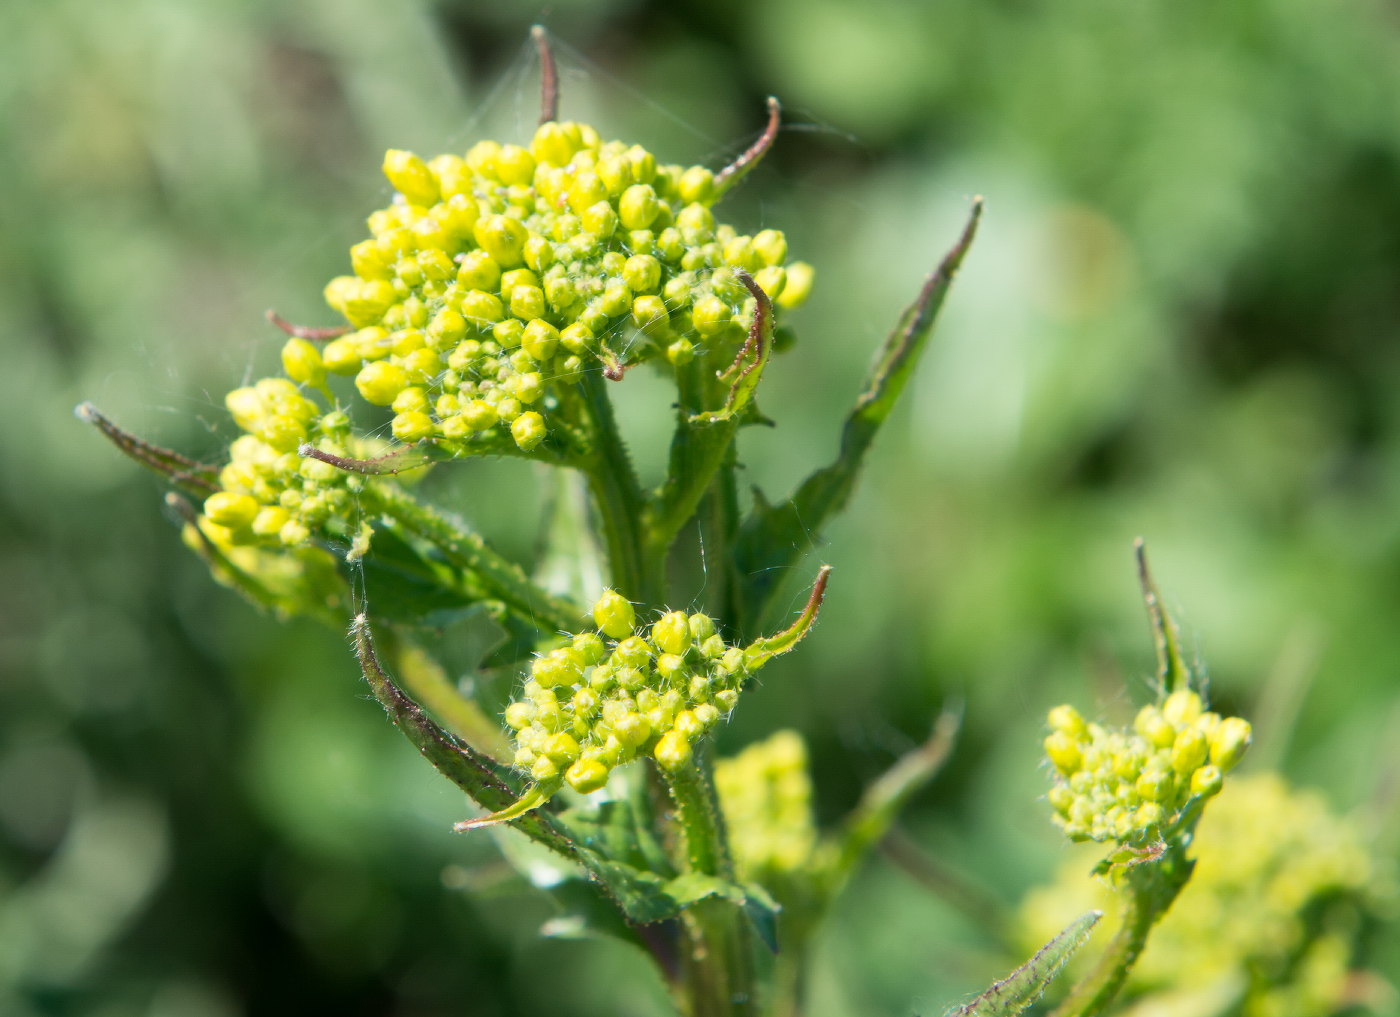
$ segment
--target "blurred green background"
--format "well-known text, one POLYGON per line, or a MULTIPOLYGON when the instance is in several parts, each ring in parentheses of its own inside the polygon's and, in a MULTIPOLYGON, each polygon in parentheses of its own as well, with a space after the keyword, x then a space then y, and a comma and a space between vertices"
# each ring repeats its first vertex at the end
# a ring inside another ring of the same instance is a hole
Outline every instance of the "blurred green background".
MULTIPOLYGON (((1067 697, 1114 721, 1146 697, 1152 650, 1131 567, 1131 538, 1141 533, 1220 706, 1256 718, 1265 754, 1343 809, 1383 815, 1400 762, 1400 21, 1380 0, 1188 2, 829 0, 559 0, 543 17, 559 40, 564 114, 649 147, 666 161, 722 163, 756 136, 766 94, 782 97, 789 122, 773 154, 725 209, 742 231, 775 225, 819 272, 816 295, 794 319, 801 343, 769 370, 763 407, 781 426, 744 433, 745 477, 776 497, 834 451, 840 420, 875 346, 955 235, 974 193, 987 196, 988 216, 923 366, 877 446, 856 500, 791 586, 795 599, 822 560, 837 566, 820 627, 800 651, 772 666, 719 741, 727 753, 780 726, 797 726, 812 744, 820 819, 831 823, 953 696, 966 699, 965 732, 948 770, 910 809, 904 826, 926 851, 1008 908, 1053 871, 1062 849, 1043 802, 1038 739, 1045 708, 1067 697)), ((386 146, 460 152, 484 135, 520 141, 533 124, 536 83, 525 31, 543 13, 527 3, 217 0, 15 1, 0 8, 0 752, 0 1013, 172 1017, 254 1014, 650 1014, 666 1011, 663 990, 628 946, 541 937, 550 899, 509 876, 489 835, 452 835, 462 804, 369 702, 346 642, 306 621, 282 626, 213 584, 162 512, 161 487, 70 415, 87 398, 143 436, 210 458, 232 437, 221 393, 274 362, 280 343, 261 311, 328 324, 319 294, 388 192, 376 169, 386 146)), ((991 933, 877 856, 856 879, 819 941, 810 1008, 817 1016, 931 1013, 1007 968, 991 933)), ((428 487, 525 562, 535 551, 542 478, 514 461, 440 467, 428 487)), ((667 389, 639 372, 616 391, 644 480, 660 477, 667 389)), ((1400 936, 1373 939, 1365 964, 1400 979, 1400 936)))

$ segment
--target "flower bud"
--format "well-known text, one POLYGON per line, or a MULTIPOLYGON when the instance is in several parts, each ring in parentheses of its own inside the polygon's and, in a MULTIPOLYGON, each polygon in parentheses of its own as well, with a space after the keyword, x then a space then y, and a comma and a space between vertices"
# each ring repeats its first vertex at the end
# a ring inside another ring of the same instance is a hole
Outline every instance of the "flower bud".
POLYGON ((363 364, 363 359, 360 354, 354 336, 348 336, 331 341, 321 352, 322 361, 326 369, 338 375, 352 375, 358 372, 363 364))
POLYGON ((785 236, 780 230, 766 229, 753 236, 752 245, 764 264, 768 266, 781 266, 786 260, 788 248, 785 236))
POLYGON ((410 152, 391 149, 386 152, 382 170, 390 182, 411 204, 426 208, 436 204, 440 196, 440 190, 437 180, 422 159, 410 152))
POLYGON ((1169 695, 1162 706, 1162 714, 1167 721, 1174 725, 1192 724, 1201 716, 1203 709, 1200 697, 1194 692, 1187 689, 1181 689, 1169 695))
POLYGON ((494 295, 480 290, 467 291, 462 298, 460 308, 462 315, 480 330, 502 320, 504 312, 500 299, 494 295))
POLYGON ((400 365, 410 381, 417 384, 426 384, 432 381, 441 370, 442 366, 441 356, 435 350, 427 348, 421 348, 403 357, 400 365))
POLYGON ((581 223, 585 231, 605 239, 612 236, 618 225, 618 216, 611 204, 604 200, 599 201, 585 209, 580 215, 581 223))
POLYGON ((559 767, 549 756, 541 755, 531 767, 531 777, 537 781, 548 781, 559 777, 559 767))
POLYGON ((462 409, 462 417, 473 431, 481 431, 486 430, 496 425, 498 421, 498 415, 495 408, 491 404, 479 399, 475 399, 468 402, 462 409))
POLYGON ((1171 754, 1171 766, 1182 777, 1192 773, 1205 762, 1208 752, 1207 740, 1201 732, 1194 728, 1187 728, 1179 733, 1174 742, 1171 754))
POLYGON ((632 306, 633 323, 640 329, 648 334, 660 337, 669 335, 669 314, 662 299, 653 295, 638 296, 632 306))
POLYGON ((1160 748, 1170 747, 1175 742, 1176 732, 1173 726, 1168 723, 1156 707, 1149 705, 1140 710, 1134 722, 1134 726, 1138 733, 1153 746, 1160 748))
POLYGON ((1085 722, 1081 714, 1071 705, 1065 704, 1053 708, 1048 714, 1048 724, 1054 730, 1062 732, 1072 739, 1077 740, 1082 739, 1087 733, 1085 722))
POLYGON ((649 721, 639 713, 628 711, 611 723, 613 733, 620 743, 629 748, 638 748, 650 738, 652 731, 649 721))
POLYGON ((723 689, 715 693, 714 700, 716 706, 726 714, 732 711, 737 703, 738 693, 736 690, 728 689, 723 689))
POLYGON ((402 442, 410 444, 433 437, 434 433, 434 425, 432 419, 425 413, 413 411, 397 414, 392 421, 392 432, 395 438, 402 442))
POLYGON ((308 527, 298 520, 292 519, 284 524, 278 534, 278 539, 283 545, 291 547, 304 545, 310 539, 310 531, 308 527))
POLYGON ((497 290, 503 277, 501 268, 486 250, 474 250, 463 256, 457 275, 458 284, 465 289, 491 292, 497 290))
POLYGON ((505 710, 505 723, 511 728, 518 731, 529 726, 533 720, 536 710, 532 703, 521 701, 510 703, 505 710))
POLYGON ((466 333, 466 322, 462 315, 450 307, 443 307, 431 320, 427 329, 428 339, 435 348, 444 349, 462 340, 466 333))
POLYGON ((319 352, 311 343, 299 338, 292 338, 284 345, 281 356, 284 369, 289 378, 299 383, 318 388, 325 386, 326 376, 326 369, 319 352))
POLYGON ((553 357, 559 342, 560 335, 557 329, 542 318, 537 317, 526 326, 522 334, 521 345, 525 352, 538 362, 545 362, 553 357))
POLYGON ((1207 765, 1198 769, 1192 774, 1189 787, 1192 796, 1210 797, 1219 793, 1223 786, 1223 775, 1219 767, 1212 765, 1207 765))
POLYGON ((1081 768, 1083 761, 1079 745, 1061 731, 1055 731, 1044 740, 1044 748, 1052 763, 1067 777, 1081 768))
POLYGON ((206 499, 204 505, 204 514, 212 523, 235 530, 249 527, 257 516, 260 508, 258 502, 248 495, 218 492, 206 499))
POLYGON ((266 506, 261 508, 251 524, 251 529, 255 535, 270 538, 276 538, 280 532, 281 528, 291 519, 290 513, 285 509, 279 506, 266 506))
POLYGON ((512 144, 502 145, 495 159, 495 164, 498 178, 503 183, 509 185, 527 186, 532 183, 535 171, 535 160, 527 150, 512 144))
POLYGON ((656 219, 660 209, 656 194, 652 187, 645 184, 634 184, 624 192, 619 202, 619 217, 623 226, 629 230, 636 231, 648 229, 656 219))
POLYGON ((781 308, 792 309, 804 303, 809 296, 813 287, 815 271, 810 264, 803 262, 794 262, 785 267, 786 281, 781 294, 774 299, 781 308))
POLYGON ((1068 816, 1071 807, 1075 799, 1073 794, 1067 786, 1058 784, 1051 787, 1047 794, 1047 799, 1061 816, 1068 816))
POLYGON ((532 666, 532 677, 543 688, 565 687, 570 686, 582 680, 582 659, 580 654, 571 649, 556 649, 542 657, 536 658, 532 666))
POLYGON ((1169 771, 1159 770, 1148 770, 1139 777, 1135 784, 1135 790, 1141 799, 1159 803, 1168 801, 1174 795, 1175 785, 1173 776, 1169 771))
POLYGON ((1147 802, 1139 807, 1133 816, 1133 825, 1139 830, 1145 831, 1161 825, 1165 818, 1165 813, 1161 806, 1153 802, 1147 802))
POLYGON ((561 732, 552 735, 541 745, 541 752, 558 766, 563 767, 579 758, 581 750, 576 740, 568 733, 561 732))
POLYGON ((466 163, 460 156, 448 154, 435 157, 426 164, 438 182, 440 192, 445 200, 456 195, 470 194, 472 188, 471 173, 466 163))
POLYGON ((661 276, 661 264, 656 258, 646 254, 639 254, 627 259, 622 270, 623 279, 634 293, 652 293, 659 287, 661 276))
POLYGON ((606 785, 608 777, 608 768, 595 759, 579 759, 570 766, 564 775, 566 780, 578 793, 588 793, 599 790, 606 785))
POLYGON ((565 328, 559 334, 561 344, 568 350, 577 355, 584 355, 596 347, 596 340, 593 332, 581 321, 576 321, 565 328))
POLYGON ((687 652, 691 644, 692 638, 688 617, 682 612, 670 612, 654 623, 650 635, 650 640, 661 652, 682 656, 687 652))
POLYGON ((673 730, 667 732, 661 737, 653 751, 654 760, 662 770, 674 774, 682 772, 691 765, 693 758, 693 751, 689 742, 679 731, 673 730))
POLYGON ((1210 760, 1223 772, 1227 772, 1235 766, 1244 755, 1252 741, 1252 729, 1250 723, 1238 717, 1231 717, 1223 720, 1210 742, 1210 760))
POLYGON ((474 226, 474 236, 480 248, 489 253, 494 261, 503 268, 512 268, 522 264, 524 244, 529 235, 526 228, 516 220, 504 215, 495 214, 479 219, 474 226))
POLYGON ((706 296, 695 303, 691 314, 696 331, 703 336, 712 337, 724 332, 729 326, 731 319, 731 310, 729 305, 715 296, 706 296))
POLYGON ((625 639, 633 634, 635 626, 635 613, 632 605, 616 591, 606 590, 595 604, 592 612, 595 623, 603 633, 616 639, 625 639))
POLYGON ((714 177, 710 170, 699 165, 688 168, 682 175, 678 183, 678 189, 681 200, 687 203, 703 203, 712 198, 714 177))
POLYGON ((612 656, 613 662, 621 666, 643 669, 649 665, 651 658, 651 649, 645 640, 637 636, 632 636, 621 640, 616 646, 612 656))
POLYGON ((538 446, 546 435, 546 428, 543 418, 539 413, 531 411, 520 414, 511 425, 511 434, 518 447, 524 451, 529 451, 538 446))

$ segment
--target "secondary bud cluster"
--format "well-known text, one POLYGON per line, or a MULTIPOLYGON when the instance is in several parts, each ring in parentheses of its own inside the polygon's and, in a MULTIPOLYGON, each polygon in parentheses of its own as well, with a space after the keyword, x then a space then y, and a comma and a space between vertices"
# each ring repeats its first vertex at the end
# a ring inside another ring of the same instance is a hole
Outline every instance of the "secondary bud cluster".
POLYGON ((812 267, 787 262, 787 240, 775 229, 748 236, 715 222, 709 206, 716 198, 713 175, 705 167, 661 165, 642 146, 603 141, 588 125, 549 122, 540 127, 528 148, 483 140, 462 157, 448 153, 426 162, 411 152, 390 150, 383 169, 397 193, 394 203, 368 217, 371 238, 350 248, 354 275, 335 278, 325 290, 327 302, 359 330, 328 344, 321 358, 324 371, 355 376, 358 388, 369 402, 395 408, 394 435, 405 442, 432 439, 447 444, 495 439, 506 425, 518 446, 530 450, 546 435, 551 386, 572 379, 609 344, 612 362, 664 355, 676 364, 694 357, 697 345, 740 342, 752 315, 753 299, 734 273, 747 270, 780 307, 795 307, 811 292, 812 267))
MULTIPOLYGON (((219 473, 222 490, 204 501, 205 530, 222 545, 277 544, 292 546, 305 544, 314 530, 327 527, 345 532, 352 494, 361 480, 322 461, 297 456, 299 444, 309 441, 325 451, 342 456, 352 454, 349 416, 340 409, 325 413, 286 378, 267 378, 229 393, 225 403, 244 434, 230 445, 231 460, 219 473)), ((362 442, 355 442, 354 453, 366 452, 362 442)))
POLYGON ((742 649, 726 645, 706 615, 669 612, 656 621, 645 635, 635 634, 636 622, 632 605, 617 593, 608 590, 593 609, 600 633, 581 633, 568 645, 536 658, 521 694, 505 711, 506 724, 515 731, 515 763, 542 786, 567 782, 582 793, 603 787, 612 768, 646 754, 664 770, 674 773, 690 766, 694 744, 734 707, 740 685, 749 672, 742 649))
POLYGON ((762 742, 753 743, 733 758, 716 761, 714 778, 735 864, 744 878, 759 879, 771 874, 799 872, 807 867, 817 842, 811 807, 812 790, 806 748, 800 733, 783 729, 762 742))
POLYGON ((1049 725, 1053 729, 1043 745, 1060 778, 1048 794, 1058 822, 1073 840, 1128 841, 1153 836, 1170 826, 1190 799, 1218 794, 1225 774, 1240 760, 1251 742, 1251 726, 1241 718, 1225 718, 1205 710, 1197 693, 1183 689, 1169 695, 1160 706, 1144 706, 1135 719, 1132 732, 1111 732, 1085 720, 1072 706, 1064 705, 1049 711, 1049 725))
MULTIPOLYGON (((1381 916, 1392 911, 1398 896, 1392 867, 1358 821, 1335 814, 1318 793, 1290 788, 1276 773, 1260 773, 1234 778, 1202 816, 1191 847, 1196 863, 1191 880, 1155 929, 1131 975, 1128 990, 1134 997, 1149 991, 1173 995, 1138 1000, 1141 1007, 1187 998, 1184 989, 1195 993, 1233 978, 1245 995, 1231 1009, 1245 1017, 1326 1017, 1345 1007, 1360 915, 1381 916)), ((1090 876, 1091 861, 1075 853, 1060 868, 1055 883, 1031 891, 1020 908, 1020 940, 1031 950, 1091 906, 1107 912, 1099 935, 1110 941, 1121 920, 1110 882, 1090 876)), ((1090 971, 1097 959, 1092 946, 1069 962, 1072 977, 1090 971)))

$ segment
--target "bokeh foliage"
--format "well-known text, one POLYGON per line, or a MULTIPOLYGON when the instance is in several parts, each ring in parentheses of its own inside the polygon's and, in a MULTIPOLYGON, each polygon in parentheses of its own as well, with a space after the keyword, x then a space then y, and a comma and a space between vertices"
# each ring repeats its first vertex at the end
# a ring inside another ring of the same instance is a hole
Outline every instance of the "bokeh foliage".
MULTIPOLYGON (((879 440, 853 506, 791 583, 796 598, 822 560, 837 566, 821 624, 801 653, 775 663, 720 740, 729 753, 782 726, 808 737, 820 821, 844 813, 867 781, 924 733, 945 698, 966 697, 964 734, 948 770, 905 818, 912 839, 1008 910, 1059 861, 1036 770, 1044 708, 1070 698, 1120 723, 1145 696, 1150 651, 1130 563, 1130 537, 1147 536, 1162 585, 1209 664, 1213 696, 1260 722, 1261 752, 1342 809, 1373 807, 1400 762, 1400 414, 1400 27, 1385 4, 1258 0, 1233 5, 792 0, 674 4, 576 1, 556 5, 549 24, 564 42, 564 110, 679 161, 730 156, 760 128, 763 95, 781 95, 794 125, 733 203, 738 226, 779 226, 820 275, 813 301, 793 319, 802 341, 770 369, 763 408, 784 426, 744 434, 746 476, 776 498, 827 455, 870 355, 981 191, 989 213, 914 387, 879 440)), ((319 295, 385 190, 376 172, 384 148, 464 149, 481 134, 528 130, 535 93, 522 47, 533 6, 133 1, 114 6, 61 0, 0 11, 0 457, 0 1009, 22 1013, 217 1015, 278 1012, 656 1013, 663 993, 624 946, 538 935, 552 906, 500 864, 495 840, 449 833, 462 807, 366 699, 348 647, 308 622, 281 626, 215 586, 161 515, 158 486, 68 414, 89 397, 133 431, 211 457, 234 435, 217 395, 273 363, 280 343, 261 310, 325 322, 319 295)), ((859 875, 823 938, 812 997, 815 1014, 933 1011, 1007 969, 996 935, 878 858, 859 875)), ((467 463, 439 470, 427 483, 520 561, 531 560, 545 489, 523 463, 467 463)), ((636 372, 620 395, 622 422, 646 481, 660 476, 665 388, 636 372)), ((1397 979, 1400 940, 1374 938, 1366 964, 1397 979)), ((490 634, 466 630, 447 637, 465 674, 490 634)))

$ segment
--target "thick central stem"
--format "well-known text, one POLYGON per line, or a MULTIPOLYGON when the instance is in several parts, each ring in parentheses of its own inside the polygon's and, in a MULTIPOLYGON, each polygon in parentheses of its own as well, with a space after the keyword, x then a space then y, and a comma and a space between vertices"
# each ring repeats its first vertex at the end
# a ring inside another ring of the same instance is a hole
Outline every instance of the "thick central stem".
POLYGON ((664 573, 655 576, 655 569, 648 569, 642 534, 644 499, 631 462, 617 426, 605 381, 599 371, 587 371, 580 384, 587 412, 591 420, 594 449, 585 471, 595 498, 608 551, 613 586, 627 598, 651 606, 662 606, 664 599, 664 573))

